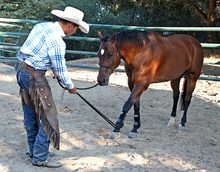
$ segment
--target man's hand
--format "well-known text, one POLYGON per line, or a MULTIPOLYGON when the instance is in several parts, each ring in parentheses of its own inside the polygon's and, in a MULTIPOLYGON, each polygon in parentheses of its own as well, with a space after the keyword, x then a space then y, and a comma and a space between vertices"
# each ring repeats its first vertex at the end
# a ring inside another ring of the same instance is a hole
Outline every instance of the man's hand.
POLYGON ((77 92, 77 91, 76 87, 73 88, 68 90, 69 93, 72 94, 76 94, 77 92))

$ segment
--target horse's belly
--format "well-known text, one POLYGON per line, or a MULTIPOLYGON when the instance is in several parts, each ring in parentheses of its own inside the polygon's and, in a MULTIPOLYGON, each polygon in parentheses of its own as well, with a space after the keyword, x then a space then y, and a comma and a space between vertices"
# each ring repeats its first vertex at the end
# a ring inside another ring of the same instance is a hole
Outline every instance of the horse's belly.
POLYGON ((169 81, 174 80, 182 76, 184 74, 182 73, 180 74, 176 75, 178 74, 170 75, 160 75, 159 77, 159 75, 152 78, 151 83, 156 83, 169 81))
POLYGON ((169 61, 171 62, 166 62, 157 66, 157 67, 153 72, 152 70, 152 74, 151 81, 154 83, 159 82, 163 82, 167 81, 174 80, 182 76, 186 71, 188 67, 189 62, 184 62, 180 60, 179 61, 171 60, 169 61))

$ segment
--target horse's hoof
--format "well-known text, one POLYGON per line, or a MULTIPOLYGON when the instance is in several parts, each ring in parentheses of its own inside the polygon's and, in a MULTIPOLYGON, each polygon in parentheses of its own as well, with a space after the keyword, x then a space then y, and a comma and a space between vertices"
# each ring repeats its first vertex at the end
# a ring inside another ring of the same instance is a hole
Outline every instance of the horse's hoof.
POLYGON ((129 138, 136 138, 138 133, 136 132, 129 132, 128 135, 129 138))
POLYGON ((122 135, 121 134, 120 132, 112 132, 111 137, 109 138, 114 139, 118 138, 122 135))
POLYGON ((186 127, 181 124, 179 124, 178 128, 178 132, 186 131, 186 127))
POLYGON ((172 116, 168 122, 167 126, 169 127, 174 126, 175 120, 174 116, 173 118, 172 116))

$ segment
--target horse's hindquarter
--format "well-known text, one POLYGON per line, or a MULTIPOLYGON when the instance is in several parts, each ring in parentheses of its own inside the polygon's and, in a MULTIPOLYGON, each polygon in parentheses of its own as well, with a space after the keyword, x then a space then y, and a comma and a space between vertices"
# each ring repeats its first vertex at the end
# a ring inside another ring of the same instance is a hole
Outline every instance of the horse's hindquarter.
POLYGON ((167 38, 174 42, 173 44, 178 52, 179 52, 178 48, 182 49, 181 53, 178 56, 178 61, 185 60, 183 61, 187 62, 187 66, 186 71, 190 73, 194 73, 194 75, 198 75, 199 78, 203 63, 204 55, 203 49, 200 43, 194 37, 187 35, 174 35, 167 38))
POLYGON ((189 36, 185 35, 176 35, 168 37, 162 37, 158 35, 156 36, 150 37, 150 42, 148 46, 147 51, 149 51, 147 59, 145 66, 146 66, 146 75, 148 80, 150 74, 150 81, 151 83, 167 81, 176 79, 181 76, 186 72, 195 72, 200 73, 202 67, 203 59, 203 51, 201 45, 193 38, 189 36))

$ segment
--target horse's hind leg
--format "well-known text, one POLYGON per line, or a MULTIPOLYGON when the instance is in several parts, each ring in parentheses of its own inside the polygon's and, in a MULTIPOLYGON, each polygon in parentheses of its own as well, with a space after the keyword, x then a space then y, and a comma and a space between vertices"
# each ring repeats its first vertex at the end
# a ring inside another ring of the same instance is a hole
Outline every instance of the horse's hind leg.
POLYGON ((188 75, 187 77, 186 75, 186 79, 184 84, 184 88, 183 92, 181 96, 182 106, 183 111, 184 109, 183 117, 182 115, 181 121, 178 128, 179 131, 184 130, 185 124, 187 120, 187 114, 188 108, 190 104, 192 96, 192 94, 195 88, 197 80, 197 78, 193 78, 192 75, 188 75))
POLYGON ((138 100, 138 101, 134 103, 134 122, 133 129, 129 132, 128 136, 129 138, 133 138, 137 136, 137 131, 140 127, 141 126, 140 119, 140 100, 138 100))
POLYGON ((179 98, 179 92, 180 94, 179 89, 179 88, 181 77, 177 78, 176 80, 172 80, 171 83, 171 87, 173 91, 173 106, 171 114, 171 117, 167 125, 168 126, 174 126, 175 118, 176 116, 177 106, 179 98))

